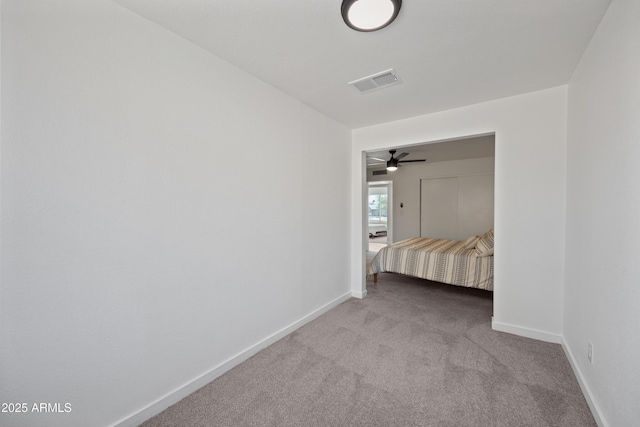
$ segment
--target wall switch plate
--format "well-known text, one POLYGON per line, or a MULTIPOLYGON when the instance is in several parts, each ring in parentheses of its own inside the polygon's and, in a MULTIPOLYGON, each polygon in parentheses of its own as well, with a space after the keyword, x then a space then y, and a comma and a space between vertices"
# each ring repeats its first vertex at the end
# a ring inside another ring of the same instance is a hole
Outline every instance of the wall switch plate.
POLYGON ((593 345, 589 340, 588 344, 587 353, 587 357, 590 363, 593 363, 593 345))

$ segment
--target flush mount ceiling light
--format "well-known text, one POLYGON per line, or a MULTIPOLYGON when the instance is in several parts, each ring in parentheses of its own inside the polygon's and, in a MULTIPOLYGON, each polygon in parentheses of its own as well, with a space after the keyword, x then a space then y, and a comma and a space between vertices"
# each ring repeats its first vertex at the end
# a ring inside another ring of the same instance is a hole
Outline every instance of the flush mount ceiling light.
POLYGON ((365 32, 375 31, 385 27, 391 23, 398 16, 402 1, 400 0, 343 0, 341 8, 342 17, 347 25, 354 30, 365 32))

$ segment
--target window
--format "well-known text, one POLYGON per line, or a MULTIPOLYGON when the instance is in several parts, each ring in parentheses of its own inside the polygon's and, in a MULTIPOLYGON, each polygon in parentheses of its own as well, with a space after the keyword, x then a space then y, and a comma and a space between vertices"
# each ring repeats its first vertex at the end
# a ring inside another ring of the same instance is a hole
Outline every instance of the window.
POLYGON ((387 205, 388 197, 386 193, 384 194, 370 194, 368 200, 369 222, 387 222, 387 205))

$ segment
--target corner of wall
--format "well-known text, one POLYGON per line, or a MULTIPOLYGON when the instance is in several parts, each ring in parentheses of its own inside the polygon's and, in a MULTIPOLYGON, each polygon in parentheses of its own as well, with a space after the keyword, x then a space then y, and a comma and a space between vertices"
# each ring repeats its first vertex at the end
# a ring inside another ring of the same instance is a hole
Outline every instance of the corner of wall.
POLYGON ((598 405, 596 404, 591 391, 585 380, 576 360, 565 340, 563 336, 560 343, 567 358, 575 375, 582 392, 594 418, 598 426, 603 427, 607 427, 608 425, 605 420, 598 405))

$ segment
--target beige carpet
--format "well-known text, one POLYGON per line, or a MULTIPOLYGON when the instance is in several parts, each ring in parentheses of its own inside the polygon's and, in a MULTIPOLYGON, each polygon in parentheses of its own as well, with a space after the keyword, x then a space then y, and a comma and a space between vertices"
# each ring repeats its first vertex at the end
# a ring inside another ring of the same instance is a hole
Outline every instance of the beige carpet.
POLYGON ((369 245, 369 251, 376 252, 380 251, 379 250, 388 245, 385 243, 380 243, 370 242, 369 245))
POLYGON ((368 250, 370 251, 377 252, 383 247, 387 246, 388 242, 387 241, 387 237, 386 235, 384 236, 380 236, 372 238, 369 238, 369 246, 368 250))
POLYGON ((368 295, 364 300, 351 299, 269 347, 147 422, 143 426, 506 426, 596 426, 560 346, 519 337, 491 330, 492 296, 490 292, 455 287, 382 272, 377 285, 368 284, 368 295))

